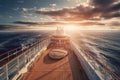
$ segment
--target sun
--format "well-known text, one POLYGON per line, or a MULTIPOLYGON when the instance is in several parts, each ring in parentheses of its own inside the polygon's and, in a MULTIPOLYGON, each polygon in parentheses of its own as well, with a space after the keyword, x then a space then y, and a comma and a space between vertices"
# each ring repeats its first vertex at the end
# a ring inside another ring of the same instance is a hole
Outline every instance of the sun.
POLYGON ((69 31, 74 31, 78 30, 78 27, 74 25, 65 25, 64 28, 64 30, 69 31))

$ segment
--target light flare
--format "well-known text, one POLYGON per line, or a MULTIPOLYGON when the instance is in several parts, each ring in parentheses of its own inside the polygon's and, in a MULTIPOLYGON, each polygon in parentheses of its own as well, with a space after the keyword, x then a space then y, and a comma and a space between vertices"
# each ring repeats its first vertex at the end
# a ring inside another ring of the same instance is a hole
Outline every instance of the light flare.
POLYGON ((79 29, 77 26, 73 25, 66 25, 65 27, 64 25, 64 30, 67 31, 75 31, 79 29))

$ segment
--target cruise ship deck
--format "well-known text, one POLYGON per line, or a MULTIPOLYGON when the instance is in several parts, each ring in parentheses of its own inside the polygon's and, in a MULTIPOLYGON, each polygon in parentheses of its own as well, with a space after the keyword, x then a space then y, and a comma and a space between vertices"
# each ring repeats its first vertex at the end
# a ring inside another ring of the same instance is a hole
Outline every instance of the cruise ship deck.
POLYGON ((29 47, 21 49, 19 47, 0 55, 0 57, 4 57, 0 59, 0 80, 120 80, 119 76, 109 67, 103 63, 95 57, 92 54, 83 43, 81 40, 80 46, 82 47, 78 47, 76 43, 68 36, 63 34, 64 33, 62 28, 58 29, 57 28, 56 34, 46 38, 47 39, 41 40, 39 39, 29 45, 25 45, 29 47))
POLYGON ((35 61, 30 69, 27 73, 25 73, 21 80, 88 80, 88 78, 84 70, 81 65, 77 59, 77 58, 73 51, 71 50, 69 50, 68 56, 67 56, 60 60, 54 60, 49 57, 48 54, 49 53, 51 49, 48 49, 44 51, 43 52, 39 58, 37 58, 39 59, 35 61))

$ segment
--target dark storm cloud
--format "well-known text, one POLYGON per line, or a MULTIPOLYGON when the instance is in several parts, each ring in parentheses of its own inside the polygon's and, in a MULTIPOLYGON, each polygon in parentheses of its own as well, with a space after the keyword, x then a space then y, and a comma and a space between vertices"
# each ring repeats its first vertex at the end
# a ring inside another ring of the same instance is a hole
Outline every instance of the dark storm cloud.
POLYGON ((117 1, 119 0, 90 0, 90 4, 96 7, 102 8, 106 8, 110 6, 112 6, 110 5, 117 1))
POLYGON ((90 6, 85 7, 87 6, 80 5, 73 8, 65 8, 57 10, 37 10, 36 13, 46 15, 52 17, 54 19, 58 20, 73 21, 88 20, 88 19, 91 20, 98 20, 102 18, 103 20, 103 18, 106 19, 117 17, 120 17, 120 1, 116 0, 90 0, 89 5, 90 6))
POLYGON ((114 22, 112 22, 107 25, 114 26, 119 26, 120 28, 120 22, 112 21, 114 22))
POLYGON ((52 26, 57 25, 68 25, 72 24, 80 26, 79 25, 85 26, 98 25, 106 25, 104 23, 96 22, 87 21, 85 22, 33 22, 35 23, 31 22, 28 22, 24 21, 26 22, 22 21, 17 21, 13 23, 17 24, 15 23, 19 24, 32 25, 36 25, 43 26, 44 24, 44 26, 48 25, 52 26))
POLYGON ((20 29, 28 29, 28 27, 26 26, 12 25, 0 25, 0 30, 7 30, 20 29))
POLYGON ((61 22, 34 22, 22 21, 16 21, 12 23, 18 24, 29 25, 60 25, 65 23, 61 22))
POLYGON ((46 10, 40 10, 36 11, 36 13, 50 16, 51 17, 54 19, 58 20, 62 20, 73 21, 77 21, 87 19, 96 19, 93 17, 99 15, 95 13, 93 15, 92 9, 90 7, 86 7, 79 5, 81 6, 79 6, 72 8, 65 8, 57 10, 50 10, 52 11, 46 10))
POLYGON ((107 24, 111 29, 119 29, 120 31, 120 22, 114 21, 111 22, 107 24))
POLYGON ((112 5, 111 6, 109 9, 111 11, 115 11, 120 10, 120 2, 117 3, 112 5))
POLYGON ((118 0, 91 0, 90 4, 95 7, 94 9, 95 13, 96 11, 101 14, 100 17, 101 18, 109 19, 112 18, 116 17, 120 17, 120 1, 118 0))
POLYGON ((85 26, 98 25, 106 25, 104 23, 96 22, 82 22, 84 23, 80 23, 80 25, 85 26))
POLYGON ((21 21, 16 21, 12 23, 18 24, 31 25, 59 25, 57 24, 61 25, 59 24, 65 24, 61 22, 33 22, 21 21))
POLYGON ((26 24, 31 25, 38 25, 38 23, 34 22, 21 21, 16 21, 12 23, 19 24, 23 24, 28 25, 26 24))

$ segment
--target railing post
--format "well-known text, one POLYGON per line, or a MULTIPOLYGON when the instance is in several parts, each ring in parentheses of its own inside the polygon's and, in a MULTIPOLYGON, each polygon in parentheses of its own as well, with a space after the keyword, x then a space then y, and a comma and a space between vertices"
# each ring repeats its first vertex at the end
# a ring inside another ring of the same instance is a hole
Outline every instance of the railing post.
POLYGON ((8 62, 9 60, 9 51, 8 53, 8 62))
POLYGON ((7 80, 9 80, 8 73, 8 64, 6 64, 5 67, 6 79, 7 80))
POLYGON ((30 60, 30 53, 31 49, 29 49, 28 52, 28 63, 30 60))
POLYGON ((19 61, 19 56, 17 59, 17 66, 16 64, 17 70, 18 75, 19 73, 19 66, 20 68, 19 61))
POLYGON ((38 44, 40 50, 40 40, 39 42, 39 46, 38 44))

